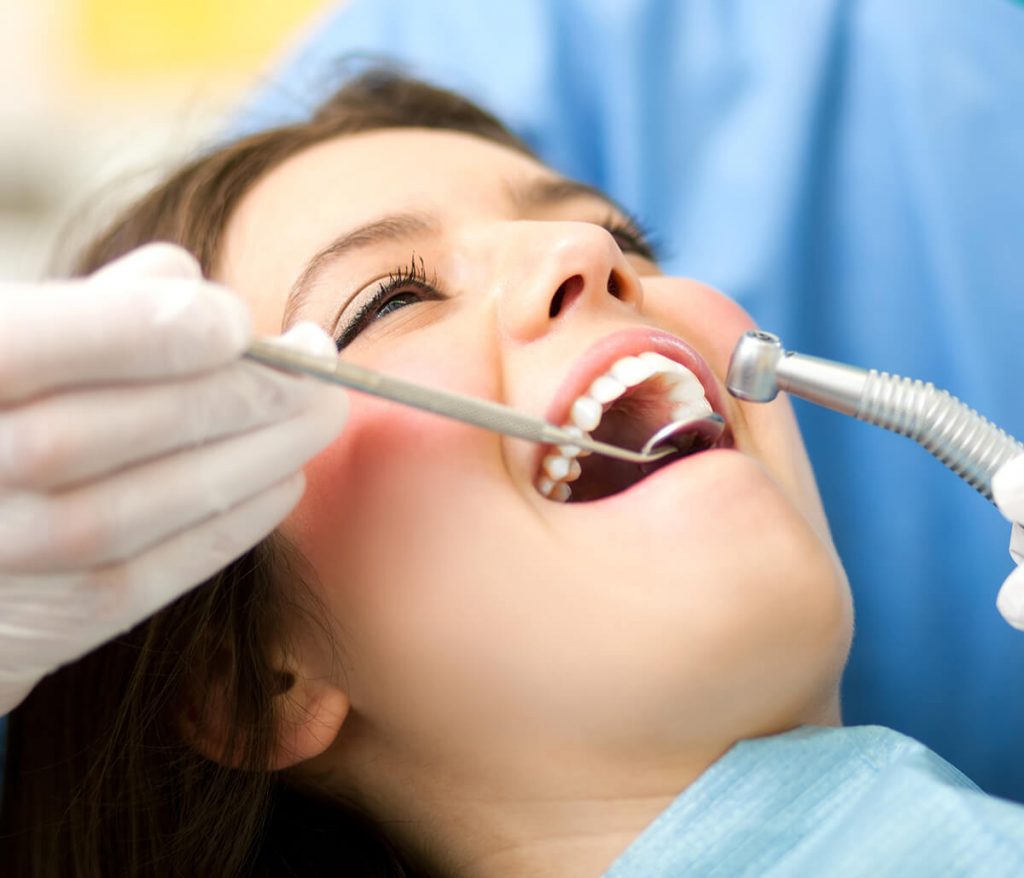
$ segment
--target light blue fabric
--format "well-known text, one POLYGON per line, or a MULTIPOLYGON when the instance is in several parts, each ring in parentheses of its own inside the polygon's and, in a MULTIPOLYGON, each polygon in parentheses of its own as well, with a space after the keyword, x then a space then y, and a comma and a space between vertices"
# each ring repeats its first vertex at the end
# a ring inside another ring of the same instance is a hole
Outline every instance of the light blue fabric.
POLYGON ((867 726, 837 729, 806 727, 781 735, 739 743, 710 768, 663 812, 609 869, 605 878, 742 878, 803 878, 822 875, 831 878, 951 878, 955 876, 1019 878, 1024 872, 1024 807, 986 795, 961 773, 918 742, 885 728, 867 726))
MULTIPOLYGON (((360 50, 404 58, 410 71, 466 92, 499 113, 558 169, 601 186, 638 213, 665 243, 666 269, 710 281, 736 298, 792 349, 920 377, 947 387, 1010 431, 1024 437, 1024 344, 1024 9, 1008 0, 518 0, 511 4, 466 0, 349 0, 256 97, 238 131, 301 117, 337 84, 338 57, 360 50)), ((846 719, 889 725, 923 740, 993 792, 1024 799, 1024 637, 1000 621, 992 602, 1009 568, 1008 529, 996 511, 909 441, 800 403, 797 408, 857 604, 857 631, 844 691, 846 719)))

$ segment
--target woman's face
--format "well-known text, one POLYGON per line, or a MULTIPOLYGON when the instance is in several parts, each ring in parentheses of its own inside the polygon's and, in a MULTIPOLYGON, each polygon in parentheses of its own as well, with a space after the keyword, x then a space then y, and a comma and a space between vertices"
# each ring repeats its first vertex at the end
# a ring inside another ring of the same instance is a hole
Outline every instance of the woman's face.
MULTIPOLYGON (((665 277, 621 227, 624 217, 612 204, 515 151, 466 134, 412 129, 345 136, 308 149, 272 171, 251 190, 230 223, 218 275, 251 302, 261 334, 278 333, 284 322, 311 319, 345 340, 344 358, 415 382, 503 403, 525 413, 569 423, 573 400, 620 358, 655 350, 702 373, 706 395, 727 419, 733 446, 682 458, 623 490, 589 502, 559 502, 566 492, 541 481, 543 448, 353 392, 348 424, 336 442, 309 465, 307 495, 282 528, 313 566, 344 656, 343 683, 361 728, 394 754, 455 764, 500 753, 512 761, 528 747, 622 749, 673 747, 686 740, 740 737, 834 717, 837 679, 848 648, 850 613, 847 591, 788 402, 749 407, 727 396, 722 387, 732 346, 752 321, 735 303, 696 281, 665 277)), ((667 379, 652 378, 634 392, 640 404, 622 407, 614 431, 634 441, 668 418, 667 379)), ((583 458, 578 497, 609 490, 604 474, 585 480, 596 458, 583 458)))

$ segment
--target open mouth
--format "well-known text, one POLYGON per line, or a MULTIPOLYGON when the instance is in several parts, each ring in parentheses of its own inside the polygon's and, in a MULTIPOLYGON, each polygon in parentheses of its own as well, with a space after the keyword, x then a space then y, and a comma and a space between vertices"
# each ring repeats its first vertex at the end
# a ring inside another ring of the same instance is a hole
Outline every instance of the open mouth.
MULTIPOLYGON (((586 391, 573 400, 564 421, 568 428, 598 440, 629 449, 638 449, 660 429, 672 421, 696 421, 715 411, 700 378, 683 364, 653 349, 620 358, 591 382, 586 391)), ((653 463, 637 464, 589 453, 572 446, 554 446, 546 449, 535 485, 542 495, 556 502, 586 502, 601 499, 624 491, 653 473, 681 459, 714 448, 732 446, 729 429, 720 437, 709 438, 702 430, 696 428, 674 435, 670 443, 679 450, 653 463)))

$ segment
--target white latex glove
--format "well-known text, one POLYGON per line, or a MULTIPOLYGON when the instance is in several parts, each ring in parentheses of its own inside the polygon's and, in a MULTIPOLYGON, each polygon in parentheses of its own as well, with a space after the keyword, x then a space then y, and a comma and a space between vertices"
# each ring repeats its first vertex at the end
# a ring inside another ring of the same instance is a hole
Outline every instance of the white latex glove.
POLYGON ((1024 527, 1024 455, 1005 463, 993 477, 992 488, 995 501, 1002 514, 1012 522, 1010 545, 1010 555, 1018 565, 1004 581, 997 598, 997 606, 1006 621, 1015 628, 1024 630, 1024 527))
MULTIPOLYGON (((15 706, 46 673, 80 656, 138 622, 217 571, 267 535, 291 510, 304 491, 303 464, 338 435, 348 405, 344 391, 239 359, 250 338, 250 312, 239 298, 201 277, 197 262, 181 248, 157 243, 137 250, 87 279, 36 285, 0 285, 0 716, 15 706)), ((320 353, 336 353, 332 340, 313 324, 301 324, 283 338, 295 347, 320 353)))

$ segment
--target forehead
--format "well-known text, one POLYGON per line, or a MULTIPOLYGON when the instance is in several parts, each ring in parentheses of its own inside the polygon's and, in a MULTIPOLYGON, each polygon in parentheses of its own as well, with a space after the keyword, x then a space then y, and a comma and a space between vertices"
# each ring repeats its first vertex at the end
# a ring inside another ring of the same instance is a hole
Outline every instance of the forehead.
POLYGON ((378 210, 382 204, 422 203, 423 199, 440 199, 455 192, 463 199, 489 195, 490 188, 500 188, 501 179, 551 173, 534 160, 505 146, 465 133, 424 129, 389 129, 339 137, 313 146, 288 159, 257 182, 243 201, 242 209, 300 202, 307 210, 311 199, 321 206, 329 205, 332 196, 344 197, 346 211, 378 210))
POLYGON ((452 223, 483 214, 508 214, 514 207, 511 193, 531 180, 554 176, 553 172, 531 158, 499 144, 469 134, 425 129, 389 129, 339 137, 307 148, 265 174, 243 198, 228 224, 216 275, 258 305, 269 310, 301 273, 306 260, 342 231, 362 225, 382 215, 407 211, 426 211, 452 223))

